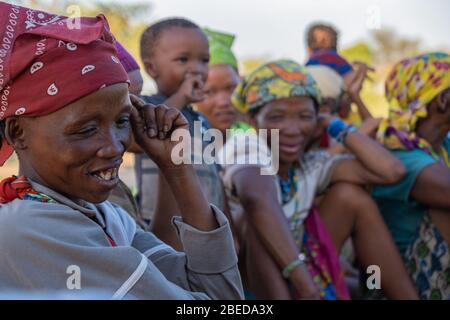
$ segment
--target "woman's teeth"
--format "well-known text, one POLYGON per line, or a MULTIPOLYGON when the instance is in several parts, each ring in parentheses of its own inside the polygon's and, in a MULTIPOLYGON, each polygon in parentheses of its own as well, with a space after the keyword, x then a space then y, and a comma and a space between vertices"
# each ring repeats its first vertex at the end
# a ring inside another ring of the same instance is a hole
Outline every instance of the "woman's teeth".
POLYGON ((93 175, 102 180, 108 181, 117 178, 118 174, 118 168, 111 168, 113 169, 103 170, 105 171, 99 171, 93 175))

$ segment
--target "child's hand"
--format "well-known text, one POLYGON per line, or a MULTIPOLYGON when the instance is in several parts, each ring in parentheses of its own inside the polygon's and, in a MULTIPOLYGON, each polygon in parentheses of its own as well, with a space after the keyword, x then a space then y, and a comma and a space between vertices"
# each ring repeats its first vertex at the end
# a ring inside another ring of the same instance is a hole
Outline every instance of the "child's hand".
POLYGON ((171 135, 174 130, 179 129, 184 129, 189 132, 188 122, 179 110, 162 105, 155 106, 151 104, 147 104, 135 95, 130 95, 130 99, 134 107, 131 116, 131 123, 135 139, 138 144, 161 169, 176 166, 171 159, 171 155, 173 147, 180 142, 176 141, 171 141, 171 135))
POLYGON ((182 84, 176 93, 169 97, 165 102, 166 105, 180 109, 181 108, 191 103, 199 102, 203 100, 204 96, 203 90, 204 82, 201 75, 196 75, 188 73, 185 78, 182 84))
POLYGON ((176 95, 181 96, 184 100, 186 105, 190 103, 193 103, 202 101, 204 97, 203 88, 205 83, 201 75, 188 73, 185 78, 183 82, 176 95))
POLYGON ((360 62, 354 64, 358 67, 357 68, 345 76, 344 80, 347 91, 352 99, 355 100, 359 95, 363 85, 365 78, 369 79, 368 74, 369 71, 376 71, 372 67, 360 62))

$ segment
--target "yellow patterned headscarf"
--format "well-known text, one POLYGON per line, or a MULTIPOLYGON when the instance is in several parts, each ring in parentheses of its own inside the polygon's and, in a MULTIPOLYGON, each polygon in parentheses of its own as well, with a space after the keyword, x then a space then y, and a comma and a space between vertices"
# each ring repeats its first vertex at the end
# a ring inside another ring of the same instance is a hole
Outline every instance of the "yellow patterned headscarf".
POLYGON ((450 87, 450 55, 443 53, 430 53, 403 60, 396 64, 387 78, 385 87, 386 93, 386 97, 390 105, 389 118, 381 123, 378 133, 378 139, 384 143, 389 149, 408 149, 429 147, 427 142, 417 137, 415 133, 416 124, 419 119, 427 117, 427 105, 441 92, 450 87))
POLYGON ((320 91, 315 81, 305 68, 293 61, 289 60, 279 60, 265 64, 254 71, 239 84, 232 95, 232 103, 241 112, 246 113, 251 110, 255 110, 273 101, 284 98, 302 96, 310 96, 318 105, 321 102, 320 91))

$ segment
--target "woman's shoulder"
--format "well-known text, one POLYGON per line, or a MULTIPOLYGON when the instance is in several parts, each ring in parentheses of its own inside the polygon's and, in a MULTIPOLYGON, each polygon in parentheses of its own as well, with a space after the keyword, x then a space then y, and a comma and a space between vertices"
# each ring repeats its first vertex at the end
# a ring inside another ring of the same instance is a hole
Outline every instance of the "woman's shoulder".
POLYGON ((322 161, 327 158, 331 156, 330 155, 326 150, 312 150, 314 151, 309 151, 304 154, 303 159, 300 159, 305 163, 313 163, 318 161, 322 161))
MULTIPOLYGON (((80 248, 87 247, 106 247, 110 245, 101 227, 92 219, 82 212, 63 204, 57 203, 45 203, 34 201, 17 199, 0 207, 0 252, 8 252, 13 255, 26 252, 25 248, 34 248, 38 250, 45 248, 60 248, 76 246, 80 248)), ((128 224, 132 229, 132 223, 128 224)))
POLYGON ((30 200, 25 200, 17 198, 9 202, 4 204, 0 204, 0 221, 29 219, 33 217, 35 219, 39 217, 46 218, 52 217, 53 215, 60 216, 56 213, 60 213, 62 211, 70 213, 71 211, 75 212, 77 211, 63 204, 56 202, 46 202, 30 200))
POLYGON ((438 161, 432 155, 421 149, 416 148, 411 150, 390 150, 391 154, 397 158, 405 167, 409 174, 416 172, 418 173, 428 166, 437 162, 438 161))
POLYGON ((305 171, 307 172, 315 169, 323 167, 329 160, 335 158, 336 156, 337 155, 332 155, 328 152, 325 150, 315 150, 313 151, 309 151, 303 155, 303 156, 300 160, 301 168, 305 171))
POLYGON ((0 238, 13 238, 22 237, 32 233, 34 236, 56 236, 70 233, 75 230, 88 229, 92 227, 93 221, 82 213, 68 206, 58 203, 49 203, 27 200, 16 199, 8 203, 0 205, 0 238))

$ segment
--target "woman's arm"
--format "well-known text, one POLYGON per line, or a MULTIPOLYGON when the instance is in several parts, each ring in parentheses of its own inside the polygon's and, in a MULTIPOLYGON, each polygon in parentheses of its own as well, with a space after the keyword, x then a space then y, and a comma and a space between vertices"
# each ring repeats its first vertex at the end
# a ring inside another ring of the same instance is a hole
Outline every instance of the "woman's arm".
POLYGON ((187 281, 190 287, 196 291, 207 291, 210 297, 226 298, 226 290, 223 286, 232 286, 233 297, 240 297, 241 285, 237 264, 237 259, 228 222, 224 215, 218 210, 213 211, 206 199, 200 187, 197 176, 192 166, 187 164, 175 164, 171 156, 173 148, 180 142, 171 140, 172 132, 177 129, 186 130, 185 136, 189 137, 188 122, 178 110, 161 105, 157 106, 146 104, 136 97, 132 96, 133 108, 131 120, 133 129, 137 142, 149 156, 158 166, 173 194, 182 218, 175 218, 174 223, 186 254, 186 258, 183 264, 181 260, 178 264, 174 261, 168 266, 168 270, 179 268, 190 270, 187 281))
POLYGON ((389 184, 396 183, 405 176, 406 170, 402 163, 397 159, 386 149, 376 141, 361 133, 358 132, 348 133, 343 145, 356 157, 356 160, 352 159, 343 160, 338 164, 333 172, 331 179, 332 182, 350 182, 360 184, 389 184))
POLYGON ((428 166, 423 169, 417 178, 415 183, 411 191, 411 196, 417 201, 429 207, 446 210, 450 210, 450 169, 440 163, 436 163, 428 166))
POLYGON ((180 211, 184 222, 202 231, 210 231, 219 227, 211 212, 211 209, 209 204, 201 189, 196 173, 191 165, 181 165, 174 168, 160 168, 163 174, 175 198, 178 208, 182 208, 180 211))
MULTIPOLYGON (((263 243, 267 248, 276 263, 279 267, 280 272, 290 262, 297 259, 299 252, 290 230, 283 212, 278 202, 276 186, 273 177, 260 174, 260 168, 256 167, 248 167, 239 171, 233 176, 232 181, 245 212, 249 220, 263 243)), ((313 282, 312 279, 304 265, 300 266, 291 273, 290 280, 303 298, 318 298, 318 291, 313 282)))

